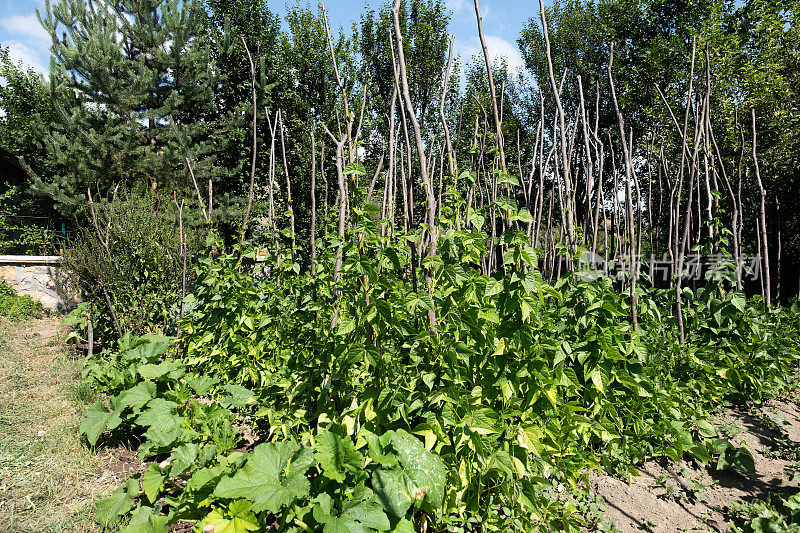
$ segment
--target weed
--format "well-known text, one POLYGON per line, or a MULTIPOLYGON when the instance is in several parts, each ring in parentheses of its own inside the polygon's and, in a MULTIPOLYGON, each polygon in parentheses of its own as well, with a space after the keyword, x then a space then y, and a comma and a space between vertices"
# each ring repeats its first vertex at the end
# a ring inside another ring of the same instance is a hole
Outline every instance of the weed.
POLYGON ((772 493, 764 500, 757 499, 750 502, 735 502, 731 507, 732 518, 730 522, 731 530, 735 533, 749 533, 787 531, 795 532, 800 530, 800 494, 789 495, 776 493, 772 493))
POLYGON ((69 385, 69 397, 72 402, 78 405, 85 405, 93 403, 96 399, 96 392, 88 382, 80 380, 78 380, 69 385))
POLYGON ((30 318, 41 318, 45 313, 41 304, 28 295, 18 295, 14 289, 4 280, 0 280, 0 316, 25 319, 30 318))

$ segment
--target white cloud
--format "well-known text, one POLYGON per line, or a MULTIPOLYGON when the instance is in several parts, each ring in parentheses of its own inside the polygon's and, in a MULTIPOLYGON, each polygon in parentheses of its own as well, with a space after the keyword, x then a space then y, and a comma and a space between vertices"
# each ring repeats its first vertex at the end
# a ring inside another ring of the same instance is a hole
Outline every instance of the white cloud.
POLYGON ((26 40, 33 41, 40 43, 45 47, 49 46, 51 40, 48 34, 39 22, 35 14, 32 13, 27 15, 13 15, 4 17, 0 24, 4 30, 10 34, 26 37, 26 40))
MULTIPOLYGON (((524 62, 516 45, 500 37, 492 35, 485 35, 485 39, 490 59, 493 63, 499 58, 504 57, 511 71, 521 70, 524 66, 524 62)), ((478 37, 474 37, 467 43, 461 43, 457 47, 464 60, 468 61, 471 57, 476 56, 482 60, 483 54, 478 37)))
POLYGON ((24 44, 17 41, 7 41, 1 44, 9 49, 9 55, 11 60, 15 63, 21 62, 24 68, 31 67, 36 71, 46 76, 50 70, 45 65, 42 59, 42 53, 24 44))
POLYGON ((50 37, 38 20, 34 13, 28 14, 19 14, 3 17, 0 21, 0 27, 5 35, 12 37, 1 44, 9 49, 10 58, 16 63, 21 61, 25 68, 30 67, 46 76, 49 70, 47 66, 49 54, 50 37))
POLYGON ((516 45, 498 36, 486 35, 485 38, 490 57, 493 60, 503 56, 506 60, 510 69, 514 71, 522 69, 524 63, 520 53, 516 45))

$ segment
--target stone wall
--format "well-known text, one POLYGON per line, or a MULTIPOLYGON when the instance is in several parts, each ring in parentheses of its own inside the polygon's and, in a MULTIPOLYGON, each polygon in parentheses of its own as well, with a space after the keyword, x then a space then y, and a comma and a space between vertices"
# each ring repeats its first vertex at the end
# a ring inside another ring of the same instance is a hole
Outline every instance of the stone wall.
POLYGON ((71 303, 63 295, 67 293, 64 289, 65 279, 61 271, 60 264, 61 260, 60 256, 18 256, 0 255, 0 276, 20 294, 28 295, 42 303, 44 307, 57 311, 64 311, 71 303))

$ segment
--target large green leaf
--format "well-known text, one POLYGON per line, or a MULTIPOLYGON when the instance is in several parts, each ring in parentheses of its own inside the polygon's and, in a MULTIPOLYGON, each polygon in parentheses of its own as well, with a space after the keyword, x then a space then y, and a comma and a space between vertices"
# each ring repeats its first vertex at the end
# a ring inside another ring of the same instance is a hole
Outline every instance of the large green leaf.
POLYGON ((245 498, 253 503, 253 511, 258 513, 264 511, 278 513, 282 507, 308 495, 310 484, 305 474, 311 463, 306 454, 301 454, 299 446, 293 443, 285 442, 261 444, 254 449, 246 463, 234 476, 222 479, 214 491, 215 496, 223 498, 245 498))
POLYGON ((374 494, 368 488, 356 489, 353 499, 343 504, 341 513, 337 513, 334 507, 332 498, 324 492, 318 496, 313 512, 314 519, 324 525, 323 533, 368 533, 372 531, 388 531, 391 526, 388 518, 381 505, 375 498, 374 494))
POLYGON ((168 475, 166 475, 157 464, 154 463, 149 466, 142 479, 142 488, 145 495, 150 502, 154 504, 164 487, 164 483, 168 475))
POLYGON ((121 405, 128 406, 137 411, 143 408, 149 401, 155 397, 157 389, 156 384, 149 381, 144 381, 139 383, 120 396, 121 398, 121 405))
POLYGON ((149 516, 146 522, 129 525, 120 531, 120 533, 166 533, 169 531, 168 522, 168 517, 159 515, 149 516))
POLYGON ((158 364, 148 364, 140 365, 137 370, 141 377, 147 380, 157 380, 171 373, 170 377, 179 377, 183 372, 178 363, 174 361, 164 361, 158 364))
POLYGON ((358 452, 349 437, 342 437, 326 429, 317 436, 317 440, 315 456, 323 470, 325 476, 340 483, 344 481, 347 472, 357 471, 363 467, 364 459, 360 452, 358 452))
POLYGON ((202 396, 206 395, 219 381, 217 378, 207 375, 202 375, 198 376, 194 376, 184 377, 189 386, 195 391, 197 395, 202 396))
POLYGON ((198 457, 199 451, 197 444, 193 443, 186 443, 174 449, 170 455, 169 460, 172 464, 172 473, 173 475, 184 472, 188 470, 193 470, 192 466, 194 465, 198 457))
POLYGON ((397 450, 399 459, 405 474, 411 482, 410 488, 413 496, 418 497, 420 493, 424 491, 424 501, 431 504, 432 508, 440 507, 444 498, 445 485, 447 472, 445 464, 439 456, 427 450, 419 440, 404 430, 397 430, 391 438, 392 446, 397 450))
POLYGON ((136 510, 127 527, 121 530, 120 533, 167 533, 169 520, 167 516, 157 514, 157 510, 152 507, 141 506, 136 510))
POLYGON ((80 422, 79 429, 80 433, 85 435, 89 443, 93 446, 96 444, 103 432, 107 429, 113 429, 119 426, 121 419, 118 412, 109 410, 99 399, 87 412, 86 416, 80 422))
POLYGON ((109 496, 96 502, 96 518, 98 522, 105 527, 109 524, 113 522, 119 517, 129 512, 134 507, 135 503, 132 495, 138 494, 138 482, 134 479, 129 479, 125 484, 117 489, 109 496))
POLYGON ((371 479, 373 488, 387 513, 395 519, 404 518, 413 501, 413 499, 406 487, 406 481, 401 469, 379 469, 374 472, 371 479))
POLYGON ((168 432, 181 425, 181 418, 173 413, 178 406, 175 402, 169 401, 159 397, 152 400, 147 404, 146 408, 136 419, 137 424, 144 427, 154 427, 160 429, 161 431, 168 432))
POLYGON ((255 394, 249 389, 240 385, 232 384, 227 384, 223 387, 230 395, 220 400, 223 405, 241 408, 256 403, 255 394))
POLYGON ((403 430, 399 430, 384 434, 384 439, 388 440, 398 456, 399 464, 397 468, 376 470, 372 477, 373 489, 388 513, 396 518, 402 518, 414 501, 432 511, 440 507, 443 503, 446 477, 446 467, 441 458, 426 449, 418 439, 403 430))
POLYGON ((235 500, 224 510, 218 508, 210 512, 202 521, 198 526, 202 531, 202 527, 208 525, 214 526, 214 533, 245 533, 248 531, 258 531, 260 528, 257 517, 252 511, 252 504, 245 500, 235 500))
POLYGON ((168 347, 174 342, 174 338, 170 337, 154 335, 148 335, 144 337, 145 342, 130 349, 124 350, 122 354, 123 359, 130 360, 138 360, 144 362, 153 362, 167 351, 168 347))

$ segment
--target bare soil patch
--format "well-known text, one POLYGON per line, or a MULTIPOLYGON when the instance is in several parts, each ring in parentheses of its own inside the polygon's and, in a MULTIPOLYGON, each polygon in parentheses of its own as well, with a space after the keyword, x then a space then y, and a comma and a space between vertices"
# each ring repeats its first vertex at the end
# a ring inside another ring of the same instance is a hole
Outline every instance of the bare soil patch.
POLYGON ((753 456, 755 465, 755 475, 728 469, 719 471, 713 465, 705 466, 693 462, 649 461, 639 469, 641 475, 625 480, 594 472, 590 476, 591 489, 601 496, 606 506, 606 518, 624 532, 643 531, 671 532, 686 531, 727 531, 727 509, 733 501, 749 501, 755 498, 764 499, 768 494, 777 492, 790 493, 800 492, 800 486, 791 474, 796 465, 800 448, 800 411, 795 396, 769 401, 758 409, 729 408, 722 411, 716 422, 733 444, 746 446, 753 456))

